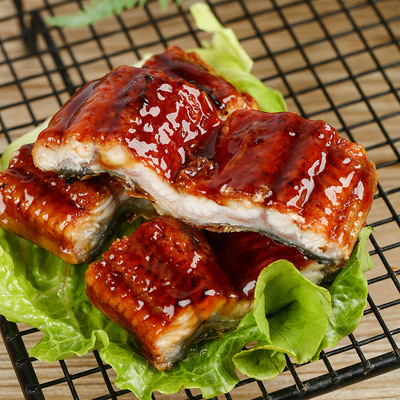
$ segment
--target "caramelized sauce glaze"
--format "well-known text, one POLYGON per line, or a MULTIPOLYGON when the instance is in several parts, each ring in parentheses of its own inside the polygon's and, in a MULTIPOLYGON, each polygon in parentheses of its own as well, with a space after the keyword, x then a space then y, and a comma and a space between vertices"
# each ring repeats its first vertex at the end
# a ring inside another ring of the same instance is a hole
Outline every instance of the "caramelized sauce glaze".
POLYGON ((193 52, 187 52, 176 46, 169 46, 164 53, 153 56, 144 63, 143 67, 161 70, 169 76, 176 78, 183 78, 187 81, 206 93, 214 103, 219 111, 225 116, 235 109, 258 109, 258 103, 249 95, 244 93, 240 93, 234 86, 221 77, 217 75, 213 68, 205 63, 202 59, 193 52))
POLYGON ((181 172, 177 179, 178 183, 193 193, 202 194, 222 204, 231 199, 250 200, 253 204, 276 209, 284 213, 294 212, 302 218, 299 224, 303 228, 315 226, 317 230, 328 232, 329 237, 338 237, 361 216, 366 215, 371 205, 376 188, 376 172, 373 164, 367 161, 364 149, 361 146, 341 138, 334 129, 322 121, 313 121, 307 120, 293 113, 268 113, 251 110, 240 110, 231 114, 218 135, 214 149, 207 157, 198 156, 181 172))
MULTIPOLYGON (((38 139, 42 145, 51 146, 63 143, 77 141, 90 144, 94 142, 96 149, 110 149, 114 144, 118 144, 129 150, 133 161, 142 162, 167 179, 173 179, 179 169, 186 164, 192 153, 208 143, 210 137, 221 124, 215 107, 205 93, 182 79, 172 79, 159 70, 142 69, 121 65, 102 78, 88 83, 71 98, 51 120, 48 128, 42 131, 38 139)), ((115 168, 114 161, 107 165, 108 160, 103 159, 104 168, 115 168)))
MULTIPOLYGON (((201 232, 172 218, 164 217, 151 220, 141 225, 131 236, 116 240, 100 261, 91 264, 86 275, 87 291, 88 298, 96 307, 106 312, 108 316, 131 333, 138 342, 149 360, 157 364, 156 356, 157 352, 156 342, 166 329, 189 310, 194 310, 198 323, 205 321, 210 315, 225 304, 228 298, 233 296, 231 284, 216 262, 214 254, 201 232)), ((193 325, 193 332, 199 327, 193 325)))
POLYGON ((90 212, 96 208, 114 193, 122 190, 122 186, 114 180, 107 176, 100 176, 84 182, 72 178, 64 179, 51 172, 41 172, 33 163, 31 152, 33 145, 23 145, 11 160, 9 168, 0 173, 0 225, 5 229, 24 237, 41 246, 46 248, 68 262, 73 263, 77 262, 73 253, 73 244, 67 232, 83 220, 89 217, 90 212))
POLYGON ((313 261, 303 254, 296 248, 279 244, 268 237, 254 232, 243 232, 225 233, 205 232, 206 237, 216 257, 218 264, 228 277, 236 294, 240 297, 253 299, 254 295, 254 290, 257 279, 263 269, 273 262, 282 259, 289 261, 300 271, 307 267, 313 261))
MULTIPOLYGON (((324 122, 307 120, 293 113, 269 113, 244 109, 233 111, 224 123, 220 120, 217 110, 206 93, 179 76, 183 75, 203 87, 207 82, 223 93, 230 91, 221 88, 219 82, 196 57, 183 52, 178 48, 172 48, 148 61, 147 67, 165 68, 173 77, 169 77, 163 72, 150 68, 118 67, 106 76, 83 87, 54 117, 47 128, 39 136, 39 146, 54 146, 55 153, 64 147, 70 150, 78 142, 89 149, 96 170, 106 170, 127 178, 127 186, 131 186, 131 193, 141 193, 135 186, 145 172, 134 166, 140 163, 159 174, 179 194, 191 194, 205 197, 225 206, 263 209, 264 226, 266 231, 272 226, 268 219, 272 211, 286 215, 286 223, 297 229, 296 236, 305 232, 303 241, 298 245, 305 247, 316 238, 321 239, 318 254, 332 253, 337 248, 337 263, 348 257, 371 206, 377 183, 374 165, 368 162, 363 147, 340 137, 334 129, 324 122)), ((151 200, 153 187, 149 188, 139 195, 151 200)), ((177 211, 168 203, 166 212, 173 214, 177 211)), ((276 235, 285 237, 285 232, 279 230, 276 235)), ((298 237, 288 235, 293 243, 298 237)))
POLYGON ((185 349, 211 321, 226 321, 220 328, 238 321, 251 309, 256 281, 261 271, 273 261, 284 258, 294 263, 300 271, 312 262, 294 248, 277 244, 269 238, 253 232, 222 234, 201 231, 169 217, 158 217, 144 223, 129 237, 116 240, 100 261, 91 264, 86 274, 86 293, 90 301, 101 311, 131 334, 150 363, 160 370, 169 369, 174 362, 174 349, 185 349))

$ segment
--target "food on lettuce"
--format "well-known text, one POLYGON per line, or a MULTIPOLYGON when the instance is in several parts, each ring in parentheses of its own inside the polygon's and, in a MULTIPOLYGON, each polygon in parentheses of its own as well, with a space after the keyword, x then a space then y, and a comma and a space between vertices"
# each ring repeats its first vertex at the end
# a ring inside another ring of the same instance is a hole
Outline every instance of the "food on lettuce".
MULTIPOLYGON (((202 340, 194 342, 189 348, 186 357, 171 371, 160 371, 151 366, 129 334, 94 307, 85 294, 85 266, 75 268, 42 249, 17 236, 0 229, 0 292, 1 312, 11 321, 27 323, 41 330, 44 335, 38 344, 29 351, 32 356, 50 362, 99 348, 101 358, 115 369, 117 376, 115 383, 119 388, 132 390, 141 400, 151 400, 152 392, 175 393, 184 388, 199 388, 206 399, 233 389, 239 380, 236 370, 256 379, 272 379, 285 368, 285 355, 290 355, 298 364, 317 359, 321 350, 329 346, 335 346, 340 339, 354 330, 360 320, 366 303, 367 283, 364 272, 373 267, 366 244, 370 229, 362 228, 358 242, 345 266, 341 269, 328 290, 311 282, 318 282, 337 266, 322 266, 314 261, 309 264, 302 253, 292 262, 270 258, 271 263, 260 272, 255 288, 250 272, 244 280, 238 270, 232 285, 243 284, 241 296, 254 299, 254 307, 239 323, 236 329, 209 334, 202 340)), ((267 87, 250 73, 252 62, 231 30, 222 26, 205 3, 197 3, 190 8, 198 28, 213 34, 211 42, 202 42, 202 47, 194 51, 216 71, 241 92, 252 94, 261 110, 268 112, 286 112, 286 105, 280 93, 267 87)), ((247 258, 258 266, 253 272, 257 275, 264 263, 251 251, 261 246, 255 236, 262 242, 268 238, 251 232, 217 233, 205 231, 219 266, 228 265, 234 259, 247 258), (229 235, 233 236, 230 256, 225 257, 221 247, 229 235), (239 242, 248 247, 241 252, 236 246, 239 242)), ((191 163, 201 155, 214 162, 214 141, 207 142, 207 135, 201 130, 199 142, 192 141, 190 123, 185 125, 189 145, 183 154, 179 148, 171 148, 174 155, 181 153, 181 160, 175 166, 178 173, 186 163, 191 163)), ((199 105, 196 111, 206 110, 207 116, 200 116, 200 125, 206 126, 209 116, 218 131, 225 118, 205 93, 203 100, 186 95, 186 100, 199 105)), ((156 164, 159 159, 157 143, 146 147, 146 142, 132 141, 136 150, 150 157, 151 177, 160 177, 170 166, 156 164)), ((151 198, 142 188, 125 183, 131 195, 151 198)), ((295 249, 280 245, 275 257, 289 257, 295 249)), ((76 144, 78 152, 72 155, 70 162, 92 150, 76 144)), ((23 143, 24 137, 9 148, 2 160, 2 166, 6 165, 12 146, 14 150, 23 143)), ((103 133, 107 131, 104 115, 98 116, 97 125, 103 133)), ((84 165, 79 175, 99 173, 84 165)), ((35 130, 27 134, 27 143, 31 143, 39 133, 35 130)), ((145 116, 158 110, 145 106, 142 110, 145 116)), ((342 180, 334 194, 338 195, 346 182, 342 180)), ((108 155, 115 161, 119 156, 110 149, 108 155)), ((165 135, 159 135, 158 139, 169 141, 168 130, 165 135)), ((187 83, 192 94, 200 89, 187 83)), ((138 226, 138 220, 128 230, 133 231, 138 226)), ((77 105, 70 102, 65 106, 72 109, 77 105)), ((94 88, 88 85, 85 90, 89 92, 94 88)), ((120 109, 113 115, 118 119, 120 109)), ((172 123, 176 120, 172 118, 167 122, 172 123)))
POLYGON ((215 105, 221 118, 224 118, 236 109, 259 109, 258 104, 256 100, 247 93, 240 93, 234 86, 217 74, 211 66, 206 63, 194 52, 186 52, 176 46, 169 46, 164 53, 158 54, 153 56, 144 63, 143 67, 160 70, 169 76, 176 78, 182 78, 206 93, 215 105))
POLYGON ((33 163, 31 152, 33 144, 23 146, 14 153, 8 168, 0 173, 0 227, 25 238, 53 253, 66 262, 73 264, 77 264, 90 261, 100 251, 105 240, 113 225, 133 203, 135 200, 126 194, 122 185, 113 178, 106 176, 100 176, 84 181, 72 178, 62 178, 51 172, 41 172, 33 163))
POLYGON ((228 277, 217 263, 214 255, 202 232, 177 220, 168 218, 156 218, 144 223, 128 237, 117 239, 100 260, 90 265, 86 275, 86 293, 90 301, 109 317, 131 333, 146 358, 159 370, 170 369, 183 358, 189 345, 203 332, 216 329, 226 329, 235 325, 251 308, 251 303, 246 299, 239 298, 231 285, 228 277))
POLYGON ((254 110, 234 110, 223 122, 206 94, 181 78, 170 78, 159 70, 122 66, 102 78, 86 85, 53 117, 48 127, 40 133, 33 150, 34 163, 42 170, 83 177, 88 174, 108 173, 122 181, 130 195, 150 200, 160 215, 168 215, 202 228, 221 231, 255 231, 270 235, 285 243, 296 246, 311 255, 332 264, 340 264, 348 259, 371 206, 376 186, 376 174, 374 165, 368 161, 363 146, 344 140, 333 128, 324 122, 307 120, 293 113, 270 113, 254 110))
POLYGON ((159 370, 171 369, 186 356, 188 347, 202 334, 212 330, 224 330, 235 327, 251 309, 253 304, 255 283, 262 270, 271 263, 283 257, 294 264, 303 274, 318 265, 294 248, 280 245, 265 236, 251 232, 243 232, 228 234, 206 233, 170 217, 159 217, 144 223, 128 237, 117 239, 99 261, 91 264, 86 274, 86 293, 90 301, 106 315, 130 333, 149 362, 159 370))

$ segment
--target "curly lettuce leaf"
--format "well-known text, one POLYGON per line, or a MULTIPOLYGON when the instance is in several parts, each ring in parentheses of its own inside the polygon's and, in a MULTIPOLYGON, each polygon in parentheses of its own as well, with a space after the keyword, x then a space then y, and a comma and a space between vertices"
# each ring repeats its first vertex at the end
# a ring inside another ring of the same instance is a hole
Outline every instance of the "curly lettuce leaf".
POLYGON ((361 230, 359 237, 359 241, 352 253, 348 263, 344 269, 339 273, 329 288, 332 301, 332 314, 329 320, 326 332, 320 345, 319 350, 314 357, 314 360, 318 359, 320 353, 323 349, 335 347, 340 340, 354 331, 362 318, 366 303, 368 292, 368 285, 366 277, 363 273, 375 267, 374 266, 367 247, 367 240, 372 232, 372 228, 366 227, 361 230))
POLYGON ((193 49, 203 60, 214 68, 218 74, 222 76, 239 90, 246 92, 253 96, 258 102, 261 110, 269 112, 280 112, 287 111, 287 107, 282 94, 278 91, 267 87, 257 78, 251 74, 253 63, 252 59, 248 56, 234 33, 231 29, 225 27, 220 23, 206 3, 195 3, 190 7, 190 11, 194 19, 196 25, 199 29, 212 34, 212 38, 210 42, 203 41, 201 48, 193 49))
POLYGON ((262 271, 257 281, 253 314, 258 327, 264 334, 263 343, 259 343, 251 349, 234 356, 235 364, 241 372, 259 379, 271 379, 282 371, 286 364, 285 354, 294 358, 297 363, 304 363, 310 361, 317 351, 326 331, 329 317, 331 313, 331 300, 328 290, 314 284, 302 276, 293 264, 285 260, 277 260, 262 271))
MULTIPOLYGON (((110 339, 121 340, 127 336, 123 329, 113 323, 90 303, 85 293, 85 275, 88 265, 71 265, 64 262, 52 254, 24 239, 0 229, 0 313, 6 317, 9 321, 29 324, 43 332, 43 338, 30 352, 31 356, 49 362, 77 355, 83 355, 94 349, 98 349, 108 346, 110 339)), ((135 229, 141 221, 120 226, 119 237, 123 234, 129 235, 135 229)))
POLYGON ((109 335, 125 335, 120 328, 111 324, 90 304, 84 293, 85 283, 84 276, 86 268, 82 266, 74 266, 67 264, 48 252, 21 238, 0 230, 0 308, 0 312, 9 320, 15 322, 23 322, 39 329, 44 335, 40 342, 29 351, 31 355, 41 360, 52 362, 56 360, 73 356, 86 354, 88 351, 108 345, 109 335))
POLYGON ((368 250, 367 243, 369 237, 372 233, 373 229, 370 227, 365 227, 359 232, 358 242, 351 255, 349 260, 348 265, 354 263, 358 260, 360 264, 361 271, 365 273, 366 272, 373 269, 374 265, 372 259, 368 250))
MULTIPOLYGON (((100 349, 109 345, 110 339, 118 341, 125 340, 128 335, 124 330, 112 322, 90 303, 85 293, 85 275, 88 265, 71 265, 61 260, 52 254, 25 239, 0 229, 0 313, 13 322, 25 323, 40 330, 43 334, 42 338, 30 351, 30 355, 40 360, 50 362, 78 355, 83 355, 94 349, 100 349)), ((138 220, 131 224, 120 224, 118 236, 128 235, 136 229, 141 222, 138 220)), ((31 135, 26 136, 30 143, 31 135)))
POLYGON ((249 313, 234 331, 226 332, 221 335, 212 332, 204 339, 192 345, 189 350, 187 357, 175 368, 171 371, 160 372, 153 367, 138 353, 122 343, 112 343, 100 353, 102 359, 111 365, 117 373, 116 385, 122 389, 128 389, 135 393, 141 400, 150 400, 152 392, 156 391, 166 394, 176 393, 184 388, 199 388, 205 398, 210 398, 222 393, 231 391, 239 380, 233 362, 233 356, 242 350, 245 345, 262 339, 263 335, 255 324, 253 314, 249 313))

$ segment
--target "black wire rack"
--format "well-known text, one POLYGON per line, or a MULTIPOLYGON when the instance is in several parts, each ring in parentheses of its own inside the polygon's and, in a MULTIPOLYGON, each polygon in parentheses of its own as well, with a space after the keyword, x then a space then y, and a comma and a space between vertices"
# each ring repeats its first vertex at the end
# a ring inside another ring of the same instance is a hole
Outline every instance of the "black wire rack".
MULTIPOLYGON (((370 159, 376 163, 380 181, 368 222, 374 229, 369 245, 376 268, 368 273, 369 293, 367 307, 360 325, 353 334, 342 340, 336 348, 323 352, 319 361, 301 366, 293 364, 289 358, 287 370, 273 381, 261 382, 243 378, 232 392, 218 397, 229 399, 247 399, 247 393, 256 393, 252 399, 308 399, 400 367, 400 284, 399 280, 400 240, 400 28, 400 8, 398 0, 264 0, 215 0, 208 3, 224 25, 232 28, 254 61, 253 73, 269 86, 279 90, 284 94, 289 109, 308 118, 325 120, 337 128, 341 135, 363 144, 370 159)), ((48 25, 45 20, 51 15, 75 12, 83 5, 81 1, 53 0, 1 0, 0 5, 0 146, 4 149, 7 144, 54 113, 65 100, 86 82, 102 75, 114 66, 134 63, 148 53, 160 52, 168 45, 178 45, 187 48, 197 47, 207 35, 197 30, 187 8, 193 1, 183 1, 180 6, 171 5, 162 10, 156 0, 150 1, 143 7, 128 11, 89 27, 60 29, 48 25)), ((100 399, 135 398, 132 393, 116 388, 112 382, 115 376, 112 369, 102 361, 96 351, 85 356, 89 368, 81 371, 72 358, 46 366, 29 356, 27 349, 40 338, 40 331, 23 325, 11 323, 1 316, 0 327, 6 347, 26 399, 83 398, 100 399), (90 396, 81 388, 91 386, 90 396)), ((200 399, 201 395, 196 391, 185 390, 179 394, 167 398, 200 399)), ((154 399, 166 397, 154 393, 154 399)))

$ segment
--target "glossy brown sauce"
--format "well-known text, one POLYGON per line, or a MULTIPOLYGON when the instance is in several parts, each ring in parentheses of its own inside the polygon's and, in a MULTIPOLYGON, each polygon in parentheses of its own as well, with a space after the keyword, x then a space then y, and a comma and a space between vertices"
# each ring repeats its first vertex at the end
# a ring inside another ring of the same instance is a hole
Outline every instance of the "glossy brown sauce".
POLYGON ((262 235, 254 232, 217 233, 211 232, 206 232, 206 237, 216 257, 217 262, 229 279, 236 293, 240 297, 253 299, 254 293, 254 289, 259 275, 263 269, 273 262, 282 259, 289 261, 300 271, 308 266, 313 261, 303 254, 296 248, 279 244, 268 237, 262 235))
POLYGON ((176 46, 169 46, 164 53, 155 55, 146 61, 143 67, 161 70, 169 76, 176 78, 183 78, 187 81, 206 93, 214 103, 219 111, 224 111, 225 116, 234 108, 258 108, 257 102, 249 95, 240 93, 236 88, 224 79, 216 74, 214 70, 202 60, 194 53, 189 53, 176 46))
POLYGON ((118 182, 107 176, 100 176, 87 181, 81 181, 71 178, 62 178, 51 172, 41 172, 33 163, 31 152, 33 145, 24 145, 18 151, 11 161, 8 169, 0 173, 0 223, 5 229, 20 235, 55 253, 61 258, 66 258, 70 263, 74 263, 72 238, 65 234, 67 227, 74 227, 86 218, 92 218, 89 214, 114 193, 122 190, 122 186, 118 182))
MULTIPOLYGON (((88 274, 98 282, 104 282, 111 293, 120 288, 126 288, 136 305, 130 312, 135 313, 134 324, 142 318, 149 321, 155 331, 166 326, 187 306, 195 307, 198 314, 211 312, 216 302, 224 302, 225 296, 232 292, 229 281, 216 262, 215 257, 201 231, 186 225, 172 218, 164 217, 151 220, 143 224, 128 238, 118 239, 104 255, 102 260, 91 265, 88 274)), ((96 289, 95 285, 89 285, 89 292, 96 289)))
MULTIPOLYGON (((214 107, 205 93, 182 79, 172 79, 159 70, 121 66, 104 77, 85 86, 54 116, 49 127, 42 132, 39 139, 42 144, 46 143, 77 140, 89 144, 93 143, 98 151, 113 149, 113 144, 120 144, 129 150, 134 160, 150 167, 164 178, 188 193, 204 195, 220 204, 232 199, 248 200, 256 206, 273 208, 282 213, 296 213, 299 217, 296 222, 301 229, 317 227, 318 233, 324 232, 336 241, 355 223, 363 224, 376 190, 376 172, 373 164, 367 161, 363 147, 341 138, 334 129, 324 122, 307 120, 293 113, 268 113, 252 110, 236 110, 222 124, 214 107)), ((179 58, 167 53, 153 59, 153 64, 168 65, 170 55, 174 61, 170 66, 180 73, 185 69, 196 78, 200 67, 184 59, 181 68, 179 58)), ((116 154, 109 166, 104 159, 99 161, 105 169, 122 168, 116 154)), ((345 246, 355 242, 353 237, 345 246)))
POLYGON ((34 165, 31 152, 33 144, 22 146, 18 151, 17 155, 13 157, 10 163, 9 168, 1 173, 1 180, 3 185, 2 196, 12 196, 16 202, 19 196, 24 199, 19 205, 25 209, 36 206, 38 201, 57 204, 61 215, 62 210, 66 216, 72 214, 96 207, 114 192, 121 189, 121 184, 112 178, 106 175, 83 181, 73 178, 63 178, 52 172, 44 172, 40 170, 34 165))
POLYGON ((228 205, 231 200, 248 201, 251 207, 267 208, 283 214, 293 213, 300 231, 306 229, 336 243, 344 254, 349 254, 371 206, 376 187, 376 172, 373 164, 367 161, 364 148, 341 138, 333 128, 324 122, 307 120, 293 113, 269 113, 252 110, 237 110, 232 112, 225 122, 221 122, 217 110, 206 93, 183 79, 182 75, 191 80, 197 80, 200 87, 206 83, 227 94, 230 89, 221 89, 222 82, 214 81, 214 76, 208 73, 208 68, 175 47, 165 53, 150 60, 147 65, 165 68, 174 78, 156 69, 121 66, 104 77, 85 86, 54 116, 49 127, 40 134, 39 141, 41 145, 79 142, 94 146, 93 155, 100 158, 96 162, 106 170, 121 170, 123 175, 136 162, 144 164, 185 194, 205 196, 222 205, 228 205), (122 148, 131 154, 127 163, 118 151, 122 148))
MULTIPOLYGON (((149 69, 142 69, 126 66, 120 66, 101 79, 88 83, 71 98, 52 119, 48 128, 41 132, 39 139, 42 145, 58 144, 76 140, 85 143, 93 142, 97 148, 109 149, 116 143, 130 150, 132 158, 149 166, 166 179, 171 181, 182 166, 186 164, 193 153, 206 145, 221 123, 215 107, 205 93, 182 79, 172 79, 160 71, 149 69)), ((113 162, 105 168, 115 168, 113 162)), ((114 162, 118 165, 118 159, 114 162)))
MULTIPOLYGON (((86 293, 90 301, 99 309, 131 334, 149 361, 158 368, 165 369, 160 360, 163 350, 158 347, 160 338, 165 334, 167 339, 171 333, 169 329, 173 326, 173 333, 176 337, 175 346, 184 346, 184 341, 195 339, 201 325, 206 325, 212 314, 228 322, 241 318, 249 309, 254 296, 255 283, 262 269, 275 260, 284 258, 294 263, 300 270, 311 262, 295 249, 277 244, 270 239, 255 233, 247 233, 219 234, 201 231, 169 217, 158 217, 144 223, 128 237, 116 240, 100 261, 91 264, 86 274, 86 293)), ((162 346, 168 346, 168 339, 162 346)))
MULTIPOLYGON (((138 313, 145 319, 151 318, 154 329, 165 326, 184 308, 189 305, 197 308, 198 313, 202 314, 202 304, 205 299, 220 298, 252 298, 254 286, 260 272, 273 261, 285 259, 293 263, 300 271, 312 262, 295 248, 281 245, 268 238, 257 233, 245 232, 222 234, 201 231, 169 217, 159 217, 144 223, 128 238, 118 239, 104 255, 102 260, 92 264, 88 275, 107 286, 108 292, 126 291, 133 295, 136 303, 135 310, 128 311, 138 313), (145 309, 147 314, 143 315, 145 309)), ((91 284, 89 290, 96 290, 95 285, 91 284)), ((215 301, 210 303, 215 308, 215 301)))
POLYGON ((373 164, 367 161, 364 150, 361 146, 342 139, 334 129, 322 121, 313 121, 307 120, 293 113, 268 113, 251 110, 240 110, 231 114, 222 128, 216 140, 214 148, 207 157, 198 156, 178 175, 178 182, 188 190, 196 194, 200 193, 222 204, 228 199, 248 200, 262 207, 271 207, 284 213, 293 212, 304 218, 303 227, 316 225, 334 238, 336 229, 341 229, 349 217, 354 221, 353 211, 366 215, 371 205, 376 188, 376 173, 373 164))

